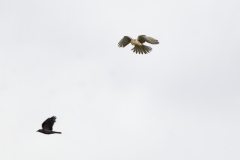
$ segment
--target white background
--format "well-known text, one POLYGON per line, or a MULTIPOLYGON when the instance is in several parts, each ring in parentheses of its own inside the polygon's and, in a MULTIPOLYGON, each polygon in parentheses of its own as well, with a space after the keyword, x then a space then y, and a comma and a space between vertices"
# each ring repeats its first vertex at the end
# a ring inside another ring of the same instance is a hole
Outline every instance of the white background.
POLYGON ((199 1, 185 0, 181 1, 175 0, 162 1, 158 0, 124 0, 120 1, 102 0, 43 0, 39 1, 29 0, 0 0, 0 123, 1 127, 0 136, 0 159, 5 160, 49 160, 187 160, 240 160, 240 154, 240 62, 240 0, 203 0, 199 1), (146 55, 137 55, 131 51, 132 45, 119 49, 117 45, 123 36, 130 36, 134 38, 143 34, 159 39, 160 45, 148 45, 153 48, 152 52, 146 55), (62 132, 62 135, 46 135, 36 132, 41 126, 42 122, 53 115, 58 117, 53 129, 62 132))

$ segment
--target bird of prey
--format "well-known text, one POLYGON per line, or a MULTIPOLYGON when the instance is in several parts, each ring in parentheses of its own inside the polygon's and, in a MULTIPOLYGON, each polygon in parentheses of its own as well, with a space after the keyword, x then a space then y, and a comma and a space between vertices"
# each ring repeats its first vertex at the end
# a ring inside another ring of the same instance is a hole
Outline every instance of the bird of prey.
POLYGON ((45 120, 42 124, 42 129, 40 129, 36 132, 40 132, 44 134, 52 134, 56 133, 61 134, 61 132, 58 132, 52 131, 53 126, 56 121, 55 122, 56 118, 57 117, 53 116, 52 117, 45 120))
POLYGON ((118 44, 119 47, 124 47, 128 45, 130 42, 133 46, 134 44, 134 48, 132 48, 133 52, 136 52, 136 54, 144 54, 142 53, 146 54, 150 52, 151 52, 152 48, 148 46, 142 44, 145 42, 147 42, 151 44, 159 44, 158 40, 155 39, 151 37, 144 35, 139 35, 137 39, 132 39, 132 38, 128 36, 124 36, 120 41, 118 44))

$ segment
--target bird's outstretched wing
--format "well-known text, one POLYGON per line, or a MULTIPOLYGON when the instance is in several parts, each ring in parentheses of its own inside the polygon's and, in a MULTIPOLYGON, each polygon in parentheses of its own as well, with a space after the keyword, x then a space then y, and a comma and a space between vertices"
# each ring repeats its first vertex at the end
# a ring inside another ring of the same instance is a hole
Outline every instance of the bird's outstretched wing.
POLYGON ((55 116, 51 116, 53 117, 49 118, 42 123, 42 126, 43 130, 52 130, 53 126, 56 121, 56 117, 55 116))
POLYGON ((137 39, 138 41, 142 43, 147 42, 151 44, 159 44, 158 40, 155 39, 151 37, 143 35, 139 35, 137 39))
POLYGON ((132 39, 132 38, 128 36, 125 36, 119 41, 118 46, 120 47, 124 47, 130 43, 132 39))

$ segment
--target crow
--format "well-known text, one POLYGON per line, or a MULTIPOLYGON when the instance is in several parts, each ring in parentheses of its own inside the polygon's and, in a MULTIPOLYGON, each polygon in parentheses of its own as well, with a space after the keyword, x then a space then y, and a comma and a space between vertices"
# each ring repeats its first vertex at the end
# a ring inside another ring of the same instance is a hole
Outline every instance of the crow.
POLYGON ((40 132, 44 134, 55 134, 56 133, 61 134, 61 132, 58 132, 52 131, 53 126, 56 121, 55 122, 56 118, 55 116, 51 116, 53 117, 49 118, 42 123, 42 129, 40 129, 36 132, 40 132))

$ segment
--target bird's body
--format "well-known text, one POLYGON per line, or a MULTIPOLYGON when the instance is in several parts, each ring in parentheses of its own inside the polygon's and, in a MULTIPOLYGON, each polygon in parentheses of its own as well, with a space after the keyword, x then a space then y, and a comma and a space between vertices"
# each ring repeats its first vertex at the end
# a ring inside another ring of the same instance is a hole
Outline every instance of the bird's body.
POLYGON ((40 130, 36 131, 44 134, 53 134, 58 133, 56 134, 61 134, 61 132, 52 131, 53 126, 56 121, 55 122, 56 118, 54 115, 53 117, 49 118, 42 123, 42 129, 38 129, 40 130))
POLYGON ((132 39, 131 42, 132 45, 142 46, 142 42, 141 44, 137 39, 132 39))
POLYGON ((143 35, 139 35, 137 39, 132 39, 132 38, 128 36, 124 36, 120 41, 118 44, 119 47, 124 47, 130 43, 135 46, 132 50, 137 53, 141 54, 145 53, 146 54, 150 52, 151 52, 152 48, 148 46, 142 44, 146 42, 147 42, 151 44, 159 44, 158 40, 154 39, 154 38, 143 35))

